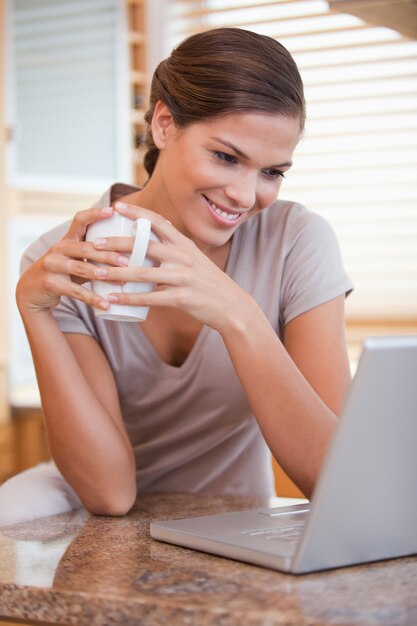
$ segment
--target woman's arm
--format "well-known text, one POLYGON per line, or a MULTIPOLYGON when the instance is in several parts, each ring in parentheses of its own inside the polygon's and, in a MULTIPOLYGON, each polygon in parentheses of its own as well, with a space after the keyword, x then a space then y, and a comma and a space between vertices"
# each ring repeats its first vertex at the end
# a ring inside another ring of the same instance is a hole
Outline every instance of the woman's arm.
POLYGON ((101 218, 98 210, 84 212, 75 219, 68 235, 28 268, 19 281, 16 294, 18 304, 32 351, 41 397, 48 439, 52 455, 60 470, 79 496, 86 508, 94 513, 119 515, 127 512, 134 502, 136 492, 134 455, 122 421, 115 382, 109 365, 100 347, 92 337, 78 334, 64 335, 50 311, 64 293, 98 307, 103 304, 91 291, 74 282, 91 280, 96 266, 82 260, 87 257, 115 264, 116 258, 113 254, 97 257, 91 246, 82 240, 87 223, 101 218))
POLYGON ((311 497, 325 455, 337 422, 336 416, 340 411, 350 380, 349 366, 344 339, 344 295, 313 309, 291 321, 285 328, 283 345, 255 303, 249 305, 238 319, 233 319, 223 333, 223 338, 234 366, 267 442, 280 464, 307 497, 311 497))
POLYGON ((351 380, 350 367, 347 351, 347 345, 345 331, 345 296, 341 295, 333 300, 322 305, 314 308, 290 321, 284 328, 283 344, 294 362, 315 391, 335 414, 339 415, 351 380))
MULTIPOLYGON (((252 409, 271 451, 285 470, 307 497, 311 495, 337 421, 338 412, 349 382, 349 369, 344 342, 344 296, 315 308, 293 320, 285 327, 283 344, 255 300, 219 268, 189 239, 179 232, 161 216, 145 209, 128 205, 116 209, 132 218, 148 217, 162 243, 150 241, 148 255, 160 262, 160 266, 153 268, 134 267, 109 269, 106 280, 156 282, 159 288, 152 292, 140 294, 114 294, 114 302, 151 306, 169 306, 181 309, 220 333, 252 409)), ((110 238, 102 248, 131 251, 131 241, 110 238)))

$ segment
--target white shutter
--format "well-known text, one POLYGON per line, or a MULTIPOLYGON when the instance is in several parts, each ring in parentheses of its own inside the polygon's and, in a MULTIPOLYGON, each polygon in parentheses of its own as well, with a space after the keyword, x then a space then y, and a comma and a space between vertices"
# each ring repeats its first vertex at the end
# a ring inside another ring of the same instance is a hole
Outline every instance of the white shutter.
POLYGON ((176 41, 193 32, 216 26, 235 25, 275 37, 293 54, 304 80, 307 104, 307 123, 304 137, 295 154, 295 163, 282 188, 281 197, 299 201, 325 216, 334 226, 341 245, 345 266, 356 287, 347 304, 349 320, 374 321, 393 320, 417 323, 417 43, 390 29, 371 25, 354 16, 331 12, 325 0, 289 0, 256 2, 244 0, 172 1, 172 23, 176 41))
POLYGON ((76 186, 77 190, 106 185, 118 178, 130 176, 129 159, 130 150, 129 143, 128 84, 125 47, 124 4, 121 0, 9 0, 8 9, 9 38, 8 52, 9 64, 8 123, 12 130, 12 140, 8 155, 8 182, 12 185, 46 188, 58 188, 76 186))

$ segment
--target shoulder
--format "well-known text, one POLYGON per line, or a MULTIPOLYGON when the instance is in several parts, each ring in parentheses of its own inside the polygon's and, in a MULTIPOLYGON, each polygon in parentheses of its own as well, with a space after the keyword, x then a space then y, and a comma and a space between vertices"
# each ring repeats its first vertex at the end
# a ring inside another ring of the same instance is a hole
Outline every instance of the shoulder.
POLYGON ((25 271, 30 264, 34 262, 44 254, 50 248, 65 235, 68 230, 72 220, 68 220, 60 224, 47 232, 29 246, 24 252, 21 263, 21 272, 25 271))
POLYGON ((324 217, 307 208, 302 204, 287 200, 278 200, 259 215, 269 228, 279 228, 283 230, 290 236, 297 236, 307 229, 308 230, 320 229, 323 230, 332 230, 330 225, 324 217))
POLYGON ((335 232, 331 224, 321 215, 298 203, 283 200, 277 201, 267 209, 261 217, 265 222, 264 230, 270 233, 270 238, 272 232, 279 233, 280 242, 279 244, 283 252, 286 263, 310 263, 314 260, 339 261, 340 255, 339 243, 335 232))
POLYGON ((270 206, 262 211, 256 216, 243 225, 247 231, 251 233, 261 247, 268 246, 279 246, 281 250, 285 252, 285 256, 290 253, 294 246, 300 245, 300 239, 304 242, 309 241, 317 243, 323 243, 336 238, 333 229, 326 219, 317 213, 308 209, 301 204, 288 200, 277 200, 270 206))

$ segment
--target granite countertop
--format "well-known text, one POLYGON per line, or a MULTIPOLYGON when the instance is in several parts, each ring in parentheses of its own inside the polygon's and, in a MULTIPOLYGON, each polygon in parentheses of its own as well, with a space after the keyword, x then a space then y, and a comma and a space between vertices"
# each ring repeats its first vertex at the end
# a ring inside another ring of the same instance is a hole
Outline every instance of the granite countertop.
POLYGON ((315 626, 336 624, 340 626, 376 625, 411 626, 417 623, 417 558, 406 558, 296 577, 150 540, 148 523, 153 519, 199 515, 269 505, 269 500, 228 496, 216 497, 173 494, 166 495, 152 494, 140 498, 132 511, 124 518, 94 517, 83 510, 0 529, 0 619, 29 620, 33 623, 87 626, 135 625, 246 626, 315 626))

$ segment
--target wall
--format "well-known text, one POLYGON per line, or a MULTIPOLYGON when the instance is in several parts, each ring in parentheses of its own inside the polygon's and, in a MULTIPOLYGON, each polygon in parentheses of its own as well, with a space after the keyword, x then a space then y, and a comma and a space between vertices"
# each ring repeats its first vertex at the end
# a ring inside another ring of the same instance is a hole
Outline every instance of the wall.
POLYGON ((63 191, 35 190, 24 188, 11 188, 6 181, 6 146, 9 130, 6 126, 5 91, 7 92, 6 61, 6 0, 0 0, 0 286, 1 300, 0 323, 0 424, 8 419, 9 411, 7 399, 6 374, 10 348, 9 343, 10 329, 12 320, 8 319, 7 310, 7 295, 10 290, 8 283, 7 248, 7 233, 8 221, 15 216, 59 216, 64 221, 80 209, 87 208, 96 198, 96 194, 92 194, 63 191))
MULTIPOLYGON (((0 293, 4 295, 6 292, 6 267, 5 260, 6 238, 6 212, 5 208, 7 202, 5 182, 5 122, 4 97, 0 97, 0 102, 0 293)), ((7 346, 6 339, 7 335, 6 322, 6 310, 4 298, 2 296, 2 304, 0 314, 0 423, 8 418, 8 409, 6 399, 6 376, 7 346)), ((5 65, 4 61, 5 55, 5 0, 0 0, 0 85, 4 86, 4 79, 5 65)), ((0 94, 4 93, 1 87, 0 94)))

